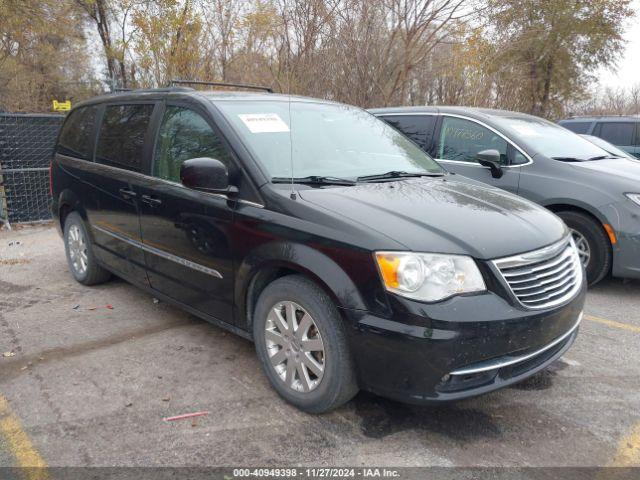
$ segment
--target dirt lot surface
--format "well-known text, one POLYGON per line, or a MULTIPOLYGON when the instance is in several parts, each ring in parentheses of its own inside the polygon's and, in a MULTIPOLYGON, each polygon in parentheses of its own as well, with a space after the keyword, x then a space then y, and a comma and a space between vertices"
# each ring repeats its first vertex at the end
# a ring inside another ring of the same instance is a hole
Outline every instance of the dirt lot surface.
POLYGON ((164 303, 154 303, 152 296, 118 279, 97 287, 85 287, 74 282, 65 262, 62 241, 52 227, 35 227, 0 232, 0 465, 46 464, 50 466, 174 465, 255 465, 259 466, 308 465, 571 466, 640 465, 640 282, 606 281, 590 291, 579 338, 565 357, 523 384, 447 407, 429 408, 409 406, 362 393, 340 410, 321 416, 305 415, 283 402, 269 386, 260 369, 252 344, 164 303), (206 410, 209 416, 165 423, 163 417, 206 410))

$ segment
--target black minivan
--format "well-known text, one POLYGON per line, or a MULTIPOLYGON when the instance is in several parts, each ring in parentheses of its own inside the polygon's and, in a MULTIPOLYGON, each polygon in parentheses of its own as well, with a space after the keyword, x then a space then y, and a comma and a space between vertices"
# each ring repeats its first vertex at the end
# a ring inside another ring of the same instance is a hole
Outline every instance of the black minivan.
POLYGON ((448 172, 394 128, 359 108, 322 100, 254 92, 202 92, 182 87, 113 94, 80 103, 70 112, 61 130, 51 167, 52 209, 63 234, 69 268, 76 280, 85 285, 101 283, 114 274, 202 318, 254 341, 256 350, 269 381, 283 398, 307 412, 323 412, 345 403, 361 388, 406 402, 423 403, 455 400, 488 392, 523 380, 557 359, 574 343, 586 295, 583 268, 568 229, 559 218, 525 199, 448 172))

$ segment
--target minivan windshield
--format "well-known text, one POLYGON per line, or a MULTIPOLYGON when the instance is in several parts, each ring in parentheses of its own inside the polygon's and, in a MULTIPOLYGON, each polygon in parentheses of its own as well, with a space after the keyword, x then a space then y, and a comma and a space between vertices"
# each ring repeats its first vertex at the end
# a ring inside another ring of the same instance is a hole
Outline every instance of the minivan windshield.
POLYGON ((514 117, 494 117, 496 123, 532 145, 535 150, 546 157, 560 160, 577 161, 595 160, 612 156, 606 151, 567 129, 543 119, 514 117))
POLYGON ((224 113, 272 179, 287 177, 337 180, 390 174, 387 178, 395 178, 413 174, 427 174, 440 175, 446 173, 442 167, 405 136, 364 110, 346 105, 295 100, 289 101, 234 101, 217 101, 216 106, 224 113))

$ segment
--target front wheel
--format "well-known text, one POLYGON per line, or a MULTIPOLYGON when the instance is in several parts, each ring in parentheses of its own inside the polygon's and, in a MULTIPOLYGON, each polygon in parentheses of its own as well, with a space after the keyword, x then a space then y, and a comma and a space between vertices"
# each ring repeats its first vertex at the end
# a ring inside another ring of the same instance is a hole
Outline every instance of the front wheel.
POLYGON ((585 268, 588 284, 592 286, 601 281, 610 270, 611 266, 611 248, 609 240, 602 226, 590 217, 582 213, 570 211, 563 211, 556 213, 566 224, 569 228, 577 248, 582 263, 585 268))
POLYGON ((259 297, 254 314, 253 331, 256 350, 264 370, 272 386, 286 400, 304 411, 315 413, 325 412, 344 404, 358 392, 354 370, 342 321, 333 302, 317 285, 301 275, 291 275, 277 280, 266 287, 259 297))

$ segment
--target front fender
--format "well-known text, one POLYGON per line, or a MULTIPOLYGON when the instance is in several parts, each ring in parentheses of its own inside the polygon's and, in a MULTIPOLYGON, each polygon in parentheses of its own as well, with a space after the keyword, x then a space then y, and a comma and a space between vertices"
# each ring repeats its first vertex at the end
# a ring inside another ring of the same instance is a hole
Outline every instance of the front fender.
MULTIPOLYGON (((371 306, 366 303, 362 293, 356 284, 360 284, 361 279, 353 279, 354 272, 349 268, 361 264, 364 257, 373 265, 370 255, 360 251, 342 252, 346 259, 343 266, 338 263, 326 253, 303 244, 280 241, 274 241, 262 245, 250 252, 242 261, 236 271, 234 294, 240 319, 247 319, 247 301, 249 290, 253 282, 261 271, 268 270, 287 269, 307 276, 317 283, 331 297, 338 307, 359 310, 369 310, 371 306)), ((368 284, 372 284, 370 278, 368 284)))
POLYGON ((565 206, 572 207, 579 210, 582 210, 590 214, 601 222, 602 224, 607 223, 611 223, 603 213, 600 208, 596 208, 591 204, 576 198, 556 197, 558 198, 550 198, 541 203, 542 206, 553 211, 555 207, 565 206))

